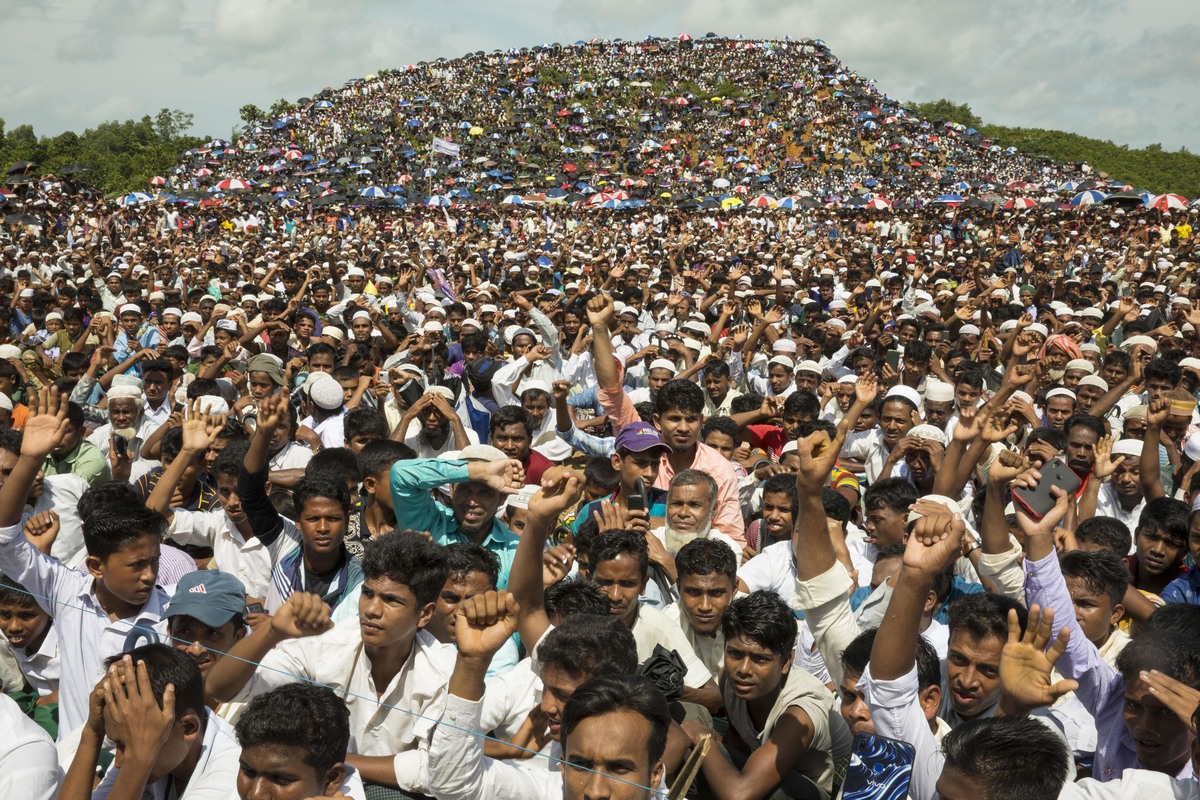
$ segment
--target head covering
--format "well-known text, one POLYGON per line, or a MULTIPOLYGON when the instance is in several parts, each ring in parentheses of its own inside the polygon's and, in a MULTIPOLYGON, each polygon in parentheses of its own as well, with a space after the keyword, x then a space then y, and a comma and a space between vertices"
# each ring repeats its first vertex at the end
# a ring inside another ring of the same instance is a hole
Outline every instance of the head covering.
POLYGON ((308 392, 310 397, 319 408, 332 411, 341 407, 344 401, 344 394, 341 384, 326 373, 321 373, 319 377, 308 384, 308 392))
POLYGON ((219 627, 244 613, 246 605, 245 589, 239 579, 230 573, 214 570, 201 570, 187 573, 180 579, 164 616, 168 618, 178 616, 190 616, 209 627, 219 627))
POLYGON ((942 381, 930 378, 926 383, 925 396, 925 401, 940 402, 951 402, 955 399, 954 385, 942 381))
MULTIPOLYGON (((941 504, 954 513, 959 513, 959 508, 955 500, 943 495, 932 494, 928 495, 924 495, 921 499, 935 502, 941 504)), ((912 524, 920 519, 924 516, 917 511, 910 511, 907 518, 907 524, 912 524)))
POLYGON ((1076 341, 1069 336, 1061 334, 1049 338, 1045 341, 1039 351, 1038 356, 1039 359, 1044 358, 1049 350, 1054 347, 1064 352, 1068 356, 1068 360, 1082 359, 1082 353, 1076 341))
POLYGON ((472 444, 460 451, 458 455, 458 460, 471 461, 493 462, 508 459, 507 455, 502 451, 490 445, 482 444, 472 444))
POLYGON ((1122 439, 1114 444, 1111 453, 1112 457, 1121 456, 1126 456, 1126 463, 1134 463, 1141 457, 1143 446, 1143 441, 1136 439, 1122 439))
POLYGON ((908 436, 915 438, 933 441, 944 446, 947 442, 945 433, 940 429, 932 425, 926 424, 915 425, 909 432, 908 436))
POLYGON ((266 374, 278 385, 283 386, 285 381, 280 362, 278 358, 268 353, 263 353, 252 357, 249 361, 247 367, 247 372, 261 372, 266 374))
POLYGON ((913 388, 903 385, 897 385, 888 390, 885 396, 885 401, 897 398, 905 400, 915 408, 919 409, 922 405, 920 395, 913 388))
POLYGON ((1065 370, 1069 371, 1074 370, 1083 370, 1088 376, 1095 374, 1095 367, 1091 362, 1085 359, 1080 358, 1073 359, 1066 364, 1065 370))
POLYGON ((662 439, 657 429, 652 425, 643 422, 629 423, 621 428, 615 439, 614 446, 617 452, 625 451, 639 453, 658 448, 668 450, 672 450, 662 439))

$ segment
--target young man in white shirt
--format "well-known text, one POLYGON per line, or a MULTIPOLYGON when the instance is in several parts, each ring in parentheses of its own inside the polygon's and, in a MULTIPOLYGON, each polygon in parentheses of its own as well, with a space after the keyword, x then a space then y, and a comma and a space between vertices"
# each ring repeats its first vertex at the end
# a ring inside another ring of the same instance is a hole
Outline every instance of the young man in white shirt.
POLYGON ((439 643, 424 629, 435 612, 437 597, 445 582, 448 569, 443 551, 422 535, 398 531, 369 541, 365 548, 358 617, 333 625, 329 607, 316 595, 300 592, 292 594, 270 622, 233 646, 227 655, 212 667, 205 681, 209 696, 218 702, 243 701, 297 680, 311 681, 340 689, 349 708, 356 753, 347 759, 362 775, 364 782, 425 794, 425 764, 429 735, 443 703, 454 657, 454 647, 439 643))

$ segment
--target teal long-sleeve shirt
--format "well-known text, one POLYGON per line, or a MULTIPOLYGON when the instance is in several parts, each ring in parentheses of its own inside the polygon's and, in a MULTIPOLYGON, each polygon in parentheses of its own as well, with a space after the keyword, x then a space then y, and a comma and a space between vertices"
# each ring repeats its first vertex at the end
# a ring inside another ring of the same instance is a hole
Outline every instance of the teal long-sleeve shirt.
MULTIPOLYGON (((431 496, 430 491, 445 484, 466 483, 469 479, 467 461, 427 458, 395 462, 390 473, 390 486, 397 522, 397 530, 410 529, 429 532, 436 544, 444 545, 471 540, 458 531, 458 523, 451 508, 437 501, 431 496)), ((520 539, 496 516, 489 532, 480 544, 500 558, 500 569, 497 588, 506 589, 513 559, 520 539)))

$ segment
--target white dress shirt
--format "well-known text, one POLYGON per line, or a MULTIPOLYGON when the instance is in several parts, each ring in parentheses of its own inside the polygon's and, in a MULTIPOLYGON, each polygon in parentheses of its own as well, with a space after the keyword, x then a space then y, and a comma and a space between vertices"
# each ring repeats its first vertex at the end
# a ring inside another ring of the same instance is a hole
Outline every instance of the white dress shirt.
POLYGON ((71 643, 60 652, 60 736, 81 727, 87 720, 89 695, 103 673, 103 660, 142 644, 158 641, 166 630, 161 618, 171 595, 156 587, 141 610, 132 617, 112 622, 94 594, 94 578, 83 575, 42 553, 23 536, 22 525, 0 527, 0 571, 26 588, 46 612, 52 616, 61 641, 71 643))
MULTIPOLYGON (((236 796, 236 785, 241 751, 233 727, 207 709, 204 737, 198 761, 184 789, 181 793, 169 775, 146 785, 143 795, 144 800, 227 800, 232 793, 236 796)), ((92 800, 107 800, 119 772, 119 767, 113 766, 92 794, 92 800)))
POLYGON ((426 759, 430 734, 442 713, 456 652, 453 646, 439 643, 428 632, 418 630, 408 660, 386 687, 376 687, 371 672, 371 663, 363 647, 358 620, 354 618, 340 623, 322 635, 283 642, 264 657, 259 668, 233 700, 244 701, 285 684, 305 680, 328 686, 343 697, 350 712, 351 751, 360 755, 393 757, 398 785, 403 791, 425 793, 426 759))
POLYGON ((248 596, 263 599, 267 597, 270 587, 273 564, 271 550, 256 537, 244 538, 223 510, 211 511, 190 511, 180 508, 173 508, 171 520, 164 537, 179 544, 211 547, 218 568, 235 576, 241 581, 248 596))
POLYGON ((0 730, 4 730, 4 745, 0 750, 0 797, 28 800, 52 800, 57 795, 60 772, 54 742, 43 729, 23 714, 14 700, 0 693, 0 730))

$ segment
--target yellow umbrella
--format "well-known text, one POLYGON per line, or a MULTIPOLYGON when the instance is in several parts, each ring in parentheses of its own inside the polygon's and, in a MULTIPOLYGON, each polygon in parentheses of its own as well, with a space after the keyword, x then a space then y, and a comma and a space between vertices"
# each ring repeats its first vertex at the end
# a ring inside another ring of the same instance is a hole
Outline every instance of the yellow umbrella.
POLYGON ((479 126, 473 126, 468 131, 469 135, 473 136, 477 136, 483 133, 484 129, 479 126))
POLYGON ((744 205, 743 201, 739 198, 735 197, 731 197, 721 201, 721 207, 726 210, 744 205))
POLYGON ((664 191, 658 195, 662 198, 668 198, 672 197, 672 193, 664 191))
POLYGON ((377 76, 374 74, 367 74, 364 79, 367 80, 371 80, 376 78, 377 76))

